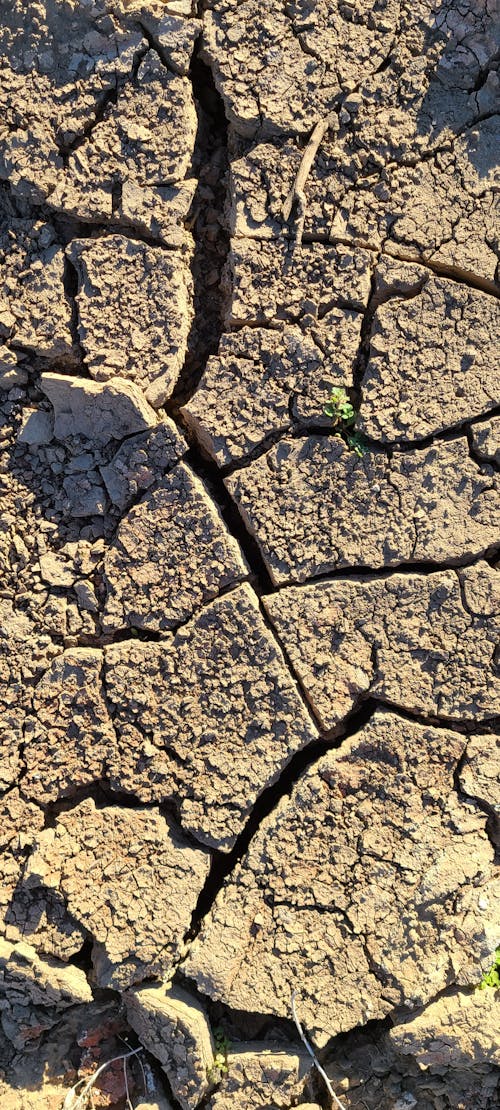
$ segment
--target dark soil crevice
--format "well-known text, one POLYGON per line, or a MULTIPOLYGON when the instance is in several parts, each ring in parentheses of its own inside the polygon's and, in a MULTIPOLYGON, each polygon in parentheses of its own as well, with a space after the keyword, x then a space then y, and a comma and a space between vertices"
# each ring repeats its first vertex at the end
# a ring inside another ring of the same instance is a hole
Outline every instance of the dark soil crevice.
POLYGON ((281 800, 290 794, 303 773, 326 752, 340 747, 342 743, 360 730, 367 723, 377 704, 373 699, 367 699, 360 707, 343 722, 344 728, 339 730, 335 739, 323 737, 295 754, 290 760, 278 779, 263 791, 255 803, 251 814, 244 828, 238 837, 231 851, 227 853, 216 852, 204 887, 200 894, 193 915, 190 929, 186 937, 186 943, 190 944, 198 934, 204 918, 210 911, 225 881, 244 856, 252 839, 264 821, 273 811, 281 800))
POLYGON ((274 587, 257 543, 247 530, 236 505, 230 496, 224 484, 222 474, 217 465, 206 459, 196 447, 193 445, 184 459, 203 482, 213 500, 219 509, 226 525, 232 536, 237 540, 251 571, 250 582, 259 597, 264 592, 272 592, 274 587))
POLYGON ((227 123, 222 99, 216 89, 211 70, 202 60, 200 38, 194 51, 190 69, 190 75, 198 116, 198 127, 193 158, 193 171, 197 179, 197 186, 186 224, 193 236, 195 245, 192 266, 194 289, 194 316, 188 339, 186 358, 175 389, 168 405, 168 411, 174 416, 181 405, 186 403, 194 393, 205 369, 208 358, 217 352, 223 328, 223 304, 222 275, 229 249, 229 237, 225 215, 228 174, 228 148, 227 123))

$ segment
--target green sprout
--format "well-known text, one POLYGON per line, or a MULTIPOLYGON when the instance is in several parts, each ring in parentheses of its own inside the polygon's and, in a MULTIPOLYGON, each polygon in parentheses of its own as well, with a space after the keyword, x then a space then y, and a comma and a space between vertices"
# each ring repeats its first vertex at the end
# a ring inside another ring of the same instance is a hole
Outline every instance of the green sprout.
POLYGON ((207 1077, 210 1083, 219 1083, 223 1075, 227 1074, 228 1070, 227 1054, 230 1046, 230 1042, 221 1028, 217 1028, 213 1030, 213 1037, 215 1050, 213 1063, 207 1072, 207 1077))
POLYGON ((495 960, 492 966, 488 972, 484 974, 479 984, 479 989, 483 990, 489 988, 500 989, 500 945, 496 950, 495 960))
POLYGON ((333 425, 337 430, 336 434, 342 438, 348 447, 361 458, 367 449, 363 437, 360 432, 355 430, 354 426, 358 415, 344 387, 332 387, 329 399, 323 411, 333 421, 333 425))

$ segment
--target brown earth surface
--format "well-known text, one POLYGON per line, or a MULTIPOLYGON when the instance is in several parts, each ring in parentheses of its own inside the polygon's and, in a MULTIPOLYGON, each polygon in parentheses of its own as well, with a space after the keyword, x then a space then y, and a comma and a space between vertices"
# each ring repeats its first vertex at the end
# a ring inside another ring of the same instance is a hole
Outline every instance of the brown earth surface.
POLYGON ((0 1099, 4 1110, 492 1110, 500 1098, 499 1001, 492 967, 500 940, 499 339, 500 310, 498 11, 483 0, 0 0, 0 811, 0 1099))

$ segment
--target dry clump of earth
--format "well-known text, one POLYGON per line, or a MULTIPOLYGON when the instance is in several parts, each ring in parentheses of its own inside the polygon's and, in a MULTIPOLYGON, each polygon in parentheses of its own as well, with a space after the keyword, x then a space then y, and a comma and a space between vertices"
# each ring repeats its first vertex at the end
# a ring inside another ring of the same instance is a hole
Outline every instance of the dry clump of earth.
POLYGON ((500 790, 499 396, 495 355, 500 318, 498 176, 499 80, 495 15, 488 0, 299 0, 84 0, 0 0, 0 258, 0 1094, 5 1110, 88 1110, 143 1110, 330 1110, 332 1089, 343 1110, 493 1110, 499 1098, 498 1009, 500 790), (320 1075, 292 1019, 292 995, 300 1022, 321 1059, 320 1075))

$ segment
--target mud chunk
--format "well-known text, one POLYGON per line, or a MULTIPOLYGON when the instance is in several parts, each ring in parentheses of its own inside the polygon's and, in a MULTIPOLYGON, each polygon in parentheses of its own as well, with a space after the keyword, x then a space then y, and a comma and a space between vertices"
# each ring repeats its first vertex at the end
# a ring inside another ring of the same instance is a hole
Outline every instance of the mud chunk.
MULTIPOLYGON (((346 126, 339 135, 337 128, 326 132, 304 186, 304 237, 334 243, 338 241, 379 250, 396 257, 453 267, 465 281, 474 276, 491 285, 497 278, 498 257, 495 248, 499 211, 496 183, 497 172, 495 151, 498 145, 499 115, 483 120, 443 144, 445 148, 422 160, 411 146, 407 161, 385 161, 379 155, 379 147, 359 150, 353 145, 349 114, 343 108, 346 126)), ((299 168, 302 151, 291 141, 258 143, 232 162, 230 223, 233 236, 274 240, 284 233, 294 235, 298 211, 294 208, 287 223, 282 212, 299 168)), ((357 112, 369 112, 370 104, 355 107, 357 112)), ((417 133, 416 149, 421 138, 417 133)))
POLYGON ((248 239, 233 240, 228 262, 227 279, 231 292, 230 303, 226 313, 226 324, 230 326, 244 324, 275 325, 279 321, 295 322, 306 315, 323 317, 334 305, 362 311, 366 305, 370 294, 371 268, 372 258, 365 250, 353 251, 344 246, 332 247, 321 244, 308 244, 295 249, 285 241, 275 242, 261 242, 248 239))
POLYGON ((145 400, 141 391, 137 386, 123 378, 112 378, 104 382, 95 382, 75 377, 45 373, 41 375, 41 388, 53 405, 55 414, 54 434, 57 439, 64 440, 71 437, 82 436, 100 445, 105 445, 114 439, 120 440, 129 435, 154 426, 157 421, 156 413, 145 400))
POLYGON ((395 0, 382 0, 373 21, 371 5, 365 0, 357 4, 355 14, 336 0, 320 0, 283 5, 274 0, 263 9, 257 0, 226 0, 204 15, 204 50, 213 67, 216 85, 223 97, 228 118, 237 132, 245 137, 290 133, 305 134, 331 109, 335 98, 341 90, 357 84, 363 72, 375 70, 380 65, 391 42, 399 5, 395 0))
POLYGON ((114 505, 123 513, 128 508, 141 492, 144 492, 164 477, 187 451, 187 444, 172 421, 167 417, 154 428, 125 440, 108 464, 99 468, 105 483, 107 492, 114 505))
POLYGON ((115 789, 130 792, 145 802, 170 799, 178 806, 182 825, 201 842, 228 851, 248 818, 257 797, 276 780, 294 753, 317 738, 280 653, 259 612, 257 601, 250 587, 245 584, 207 606, 173 636, 167 636, 158 643, 138 642, 115 644, 106 649, 106 686, 117 736, 117 752, 108 774, 115 789))
POLYGON ((116 376, 130 379, 143 390, 146 399, 154 408, 162 405, 172 392, 183 364, 188 333, 192 316, 192 284, 189 269, 181 254, 156 248, 116 235, 94 240, 74 240, 67 252, 78 271, 80 288, 77 298, 79 317, 79 332, 90 374, 96 381, 104 382, 116 376))
POLYGON ((22 1050, 27 1044, 59 1021, 61 1012, 69 1007, 91 1001, 92 993, 84 972, 76 967, 66 967, 53 960, 41 960, 31 945, 21 942, 14 946, 0 939, 0 993, 2 997, 1 1014, 2 1029, 15 1048, 22 1050))
POLYGON ((120 28, 103 4, 94 5, 70 4, 59 1, 43 6, 16 0, 5 6, 0 33, 0 52, 5 61, 0 106, 4 129, 0 137, 0 177, 9 180, 15 196, 36 204, 43 203, 57 185, 63 165, 63 156, 94 122, 104 99, 131 74, 137 49, 146 43, 140 31, 120 28))
MULTIPOLYGON (((500 396, 492 354, 500 326, 500 302, 492 296, 431 274, 418 267, 405 266, 405 281, 411 281, 411 270, 414 274, 415 294, 406 299, 393 296, 376 310, 371 331, 368 363, 361 383, 362 395, 359 423, 360 430, 371 438, 384 441, 421 439, 481 415, 499 404, 500 396)), ((390 285, 392 273, 397 281, 398 265, 389 263, 384 266, 384 282, 390 285)))
POLYGON ((236 541, 227 530, 220 514, 201 481, 185 464, 179 463, 157 488, 147 494, 140 504, 133 508, 120 524, 117 535, 104 560, 104 572, 107 594, 102 626, 109 632, 124 627, 135 627, 152 631, 162 631, 174 627, 191 616, 198 607, 213 599, 224 588, 246 577, 249 570, 236 541))
MULTIPOLYGON (((64 251, 57 242, 52 228, 41 221, 18 218, 0 194, 0 252, 2 259, 2 277, 0 283, 0 339, 27 349, 56 362, 72 362, 74 358, 73 343, 71 332, 71 306, 64 290, 64 251)), ((2 369, 13 358, 15 368, 17 359, 8 349, 4 349, 1 359, 2 369)), ((13 366, 10 362, 12 385, 17 384, 12 379, 13 366)))
POLYGON ((226 466, 248 455, 268 437, 287 430, 293 423, 330 424, 322 411, 333 383, 351 388, 353 381, 353 369, 360 342, 361 315, 348 310, 332 309, 322 322, 303 328, 293 325, 283 330, 246 328, 222 337, 217 356, 211 357, 196 393, 182 412, 201 445, 220 466, 226 466))
POLYGON ((264 1110, 271 1106, 277 1110, 285 1110, 303 1094, 307 1075, 310 1070, 310 1059, 303 1051, 291 1046, 266 1042, 237 1043, 227 1052, 227 1072, 208 1103, 210 1110, 231 1110, 236 1106, 240 1110, 264 1110))
POLYGON ((498 512, 497 477, 490 467, 479 468, 470 458, 467 441, 462 437, 409 453, 394 452, 390 459, 380 452, 369 452, 360 459, 337 438, 311 436, 300 440, 286 439, 242 470, 224 480, 251 534, 256 538, 274 583, 300 582, 338 568, 355 566, 377 568, 416 561, 456 563, 486 553, 498 537, 498 512))
POLYGON ((168 1077, 172 1091, 184 1110, 194 1110, 210 1088, 209 1076, 214 1064, 214 1044, 208 1020, 203 1008, 197 1000, 186 991, 176 987, 155 986, 140 987, 128 992, 125 997, 128 1020, 138 1035, 141 1043, 160 1061, 168 1077))
POLYGON ((488 421, 475 425, 471 429, 471 437, 474 450, 479 457, 484 460, 493 462, 500 467, 500 417, 497 416, 488 421))
POLYGON ((459 774, 459 780, 461 788, 465 794, 478 801, 480 805, 490 816, 488 829, 491 840, 500 849, 500 737, 489 734, 477 735, 470 738, 459 774))
POLYGON ((192 16, 192 5, 190 0, 186 3, 164 2, 164 0, 149 0, 143 4, 140 0, 124 1, 127 13, 131 20, 138 21, 148 32, 165 66, 184 76, 188 74, 195 44, 202 27, 201 21, 193 18, 187 19, 181 16, 192 16))
POLYGON ((334 728, 364 697, 371 696, 416 713, 450 719, 475 721, 500 714, 500 680, 494 662, 495 645, 500 631, 500 582, 498 573, 485 564, 457 572, 450 570, 427 575, 395 574, 383 579, 337 579, 282 590, 263 601, 313 710, 324 729, 334 728), (472 611, 467 605, 467 595, 475 594, 477 602, 472 611))
MULTIPOLYGON (((7 940, 17 942, 22 941, 32 945, 40 956, 55 957, 63 961, 67 961, 80 952, 87 937, 87 933, 67 911, 63 901, 57 892, 40 888, 28 889, 20 881, 12 896, 5 914, 5 935, 7 940)), ((36 828, 33 832, 33 842, 35 839, 36 828)))
POLYGON ((492 989, 470 992, 456 992, 444 996, 431 1004, 423 1011, 398 1024, 390 1031, 390 1038, 399 1053, 415 1057, 421 1069, 434 1068, 459 1068, 476 1067, 481 1064, 500 1065, 500 1049, 497 1036, 498 998, 492 989))
POLYGON ((94 939, 92 957, 95 981, 101 986, 122 990, 140 980, 164 975, 179 956, 183 937, 190 923, 191 914, 208 872, 210 855, 200 849, 192 849, 180 834, 155 810, 109 807, 98 809, 90 799, 59 817, 54 827, 39 834, 36 853, 30 856, 25 882, 31 887, 43 886, 60 891, 69 911, 94 939))
POLYGON ((181 245, 185 237, 182 232, 182 219, 187 216, 196 183, 183 181, 190 170, 197 124, 196 114, 190 81, 167 70, 155 52, 149 50, 139 68, 136 82, 124 85, 119 91, 116 103, 111 103, 88 137, 69 157, 67 167, 50 199, 51 207, 68 212, 85 221, 110 220, 132 222, 155 230, 148 209, 154 201, 157 208, 157 231, 161 229, 172 245, 181 245))
POLYGON ((315 762, 260 827, 243 859, 224 884, 183 967, 203 992, 235 1008, 288 1017, 292 990, 298 989, 298 1003, 303 1022, 318 1044, 371 1018, 381 1018, 399 1005, 420 1006, 451 982, 477 981, 477 967, 490 961, 495 945, 495 924, 478 906, 493 876, 493 850, 485 831, 486 818, 475 806, 460 799, 454 789, 453 774, 468 741, 460 734, 407 721, 393 714, 377 712, 360 732, 315 762), (352 991, 354 968, 358 989, 352 991))
MULTIPOLYGON (((60 652, 60 648, 54 644, 46 629, 37 628, 26 613, 16 610, 9 600, 0 597, 0 789, 4 790, 15 784, 21 769, 21 748, 24 741, 25 712, 30 708, 33 688, 54 656, 60 652)), ((21 567, 19 562, 13 564, 20 576, 21 567)), ((0 568, 3 574, 3 568, 1 559, 0 568)), ((5 525, 7 513, 4 517, 5 525)))
POLYGON ((10 920, 10 912, 11 900, 14 895, 25 866, 27 851, 33 843, 37 832, 44 827, 44 816, 42 810, 21 796, 18 789, 13 789, 3 796, 1 802, 0 863, 1 872, 0 895, 0 934, 7 934, 10 920))
POLYGON ((72 648, 61 654, 39 681, 33 697, 33 716, 26 720, 26 744, 25 751, 26 775, 23 785, 24 793, 30 798, 44 803, 73 794, 78 787, 100 780, 104 777, 106 756, 116 740, 103 693, 101 678, 102 652, 92 648, 72 648))

